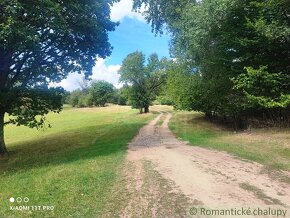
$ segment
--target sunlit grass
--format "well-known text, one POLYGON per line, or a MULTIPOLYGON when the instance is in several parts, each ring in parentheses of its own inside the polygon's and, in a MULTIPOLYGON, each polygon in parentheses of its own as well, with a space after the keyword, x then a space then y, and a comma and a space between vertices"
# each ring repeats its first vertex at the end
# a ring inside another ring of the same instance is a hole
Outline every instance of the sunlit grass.
POLYGON ((290 170, 290 129, 255 129, 239 132, 235 132, 212 123, 205 120, 201 114, 194 112, 176 112, 170 123, 170 127, 182 140, 189 141, 192 145, 215 149, 228 152, 243 158, 261 163, 270 168, 288 170, 290 170))
POLYGON ((7 126, 5 136, 7 145, 10 152, 9 158, 1 159, 0 166, 1 205, 0 217, 100 217, 104 211, 108 210, 106 206, 111 196, 111 189, 115 184, 116 176, 124 160, 127 144, 147 121, 153 118, 153 114, 139 115, 137 110, 132 110, 128 107, 113 106, 104 108, 78 109, 67 108, 59 114, 49 114, 48 119, 53 128, 38 131, 24 127, 7 126), (55 207, 53 211, 9 211, 11 205, 18 205, 41 206, 50 205, 55 207), (29 203, 9 203, 9 197, 26 197, 30 199, 29 203))

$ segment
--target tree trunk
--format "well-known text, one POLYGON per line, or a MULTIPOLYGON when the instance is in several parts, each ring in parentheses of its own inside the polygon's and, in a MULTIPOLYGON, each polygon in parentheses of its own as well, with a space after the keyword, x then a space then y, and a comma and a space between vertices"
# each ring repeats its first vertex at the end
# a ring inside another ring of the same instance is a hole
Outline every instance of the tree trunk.
POLYGON ((212 114, 212 112, 205 112, 205 117, 211 122, 213 117, 212 114))
POLYGON ((144 107, 144 111, 145 113, 149 113, 149 105, 148 105, 144 107))
POLYGON ((0 155, 3 155, 7 153, 7 150, 4 139, 4 117, 5 113, 4 112, 0 112, 0 155))
POLYGON ((139 108, 139 113, 142 114, 143 112, 143 108, 141 108, 143 107, 139 108))

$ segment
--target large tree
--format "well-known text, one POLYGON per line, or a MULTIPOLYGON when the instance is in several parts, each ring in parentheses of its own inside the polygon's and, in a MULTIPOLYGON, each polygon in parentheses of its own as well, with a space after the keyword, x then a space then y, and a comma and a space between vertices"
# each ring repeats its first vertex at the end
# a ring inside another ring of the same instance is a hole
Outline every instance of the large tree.
POLYGON ((1 0, 0 5, 0 155, 7 152, 4 140, 4 124, 10 123, 18 125, 26 125, 30 127, 40 127, 45 121, 44 115, 50 111, 59 112, 61 108, 61 88, 49 88, 49 84, 53 82, 59 82, 67 76, 71 72, 83 73, 87 76, 89 76, 94 65, 97 57, 106 58, 111 52, 111 47, 108 41, 108 32, 114 30, 116 24, 110 20, 110 6, 115 0, 72 0, 68 1, 58 0, 1 0), (9 119, 4 123, 4 117, 5 113, 10 114, 9 119), (35 117, 40 114, 39 119, 35 117))
POLYGON ((290 114, 290 54, 289 50, 290 44, 290 7, 289 0, 206 0, 201 1, 189 0, 155 0, 134 0, 136 8, 146 5, 146 17, 156 31, 162 32, 162 27, 165 23, 172 36, 171 51, 179 61, 190 67, 188 75, 187 71, 180 75, 189 79, 194 78, 190 84, 192 91, 187 94, 192 96, 192 104, 182 104, 187 106, 191 105, 192 109, 202 111, 209 115, 215 115, 225 118, 230 118, 237 126, 243 126, 244 122, 252 118, 269 118, 275 117, 276 120, 287 120, 289 124, 290 114), (275 90, 269 91, 269 87, 275 90), (192 77, 192 73, 197 74, 192 77))
POLYGON ((136 52, 130 54, 123 60, 122 65, 119 71, 120 77, 120 81, 126 83, 129 88, 129 99, 132 106, 139 109, 141 113, 146 112, 144 113, 149 113, 149 107, 152 101, 153 101, 160 90, 161 85, 164 83, 166 77, 166 73, 165 69, 167 65, 168 61, 166 58, 159 60, 157 54, 151 54, 147 61, 147 65, 145 65, 145 55, 141 52, 136 51, 136 52))

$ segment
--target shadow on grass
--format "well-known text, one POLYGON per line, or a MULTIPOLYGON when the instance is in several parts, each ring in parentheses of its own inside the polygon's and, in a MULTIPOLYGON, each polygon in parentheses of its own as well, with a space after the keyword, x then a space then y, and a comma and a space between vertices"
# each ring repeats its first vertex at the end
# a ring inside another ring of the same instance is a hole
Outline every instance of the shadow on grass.
POLYGON ((67 132, 61 132, 57 134, 46 136, 40 139, 15 144, 10 150, 9 157, 0 159, 0 174, 6 175, 10 175, 19 171, 32 170, 30 169, 43 167, 51 165, 67 164, 76 161, 88 159, 92 159, 97 156, 108 156, 120 152, 124 152, 127 148, 127 144, 134 136, 142 125, 139 123, 132 123, 128 124, 122 123, 115 125, 100 125, 77 129, 67 132))
POLYGON ((200 126, 209 129, 207 130, 222 131, 230 131, 230 132, 234 131, 234 130, 231 123, 225 121, 223 122, 219 120, 215 119, 214 118, 211 122, 208 118, 206 118, 204 114, 200 113, 195 113, 190 119, 187 114, 183 117, 184 121, 188 124, 192 124, 200 126))

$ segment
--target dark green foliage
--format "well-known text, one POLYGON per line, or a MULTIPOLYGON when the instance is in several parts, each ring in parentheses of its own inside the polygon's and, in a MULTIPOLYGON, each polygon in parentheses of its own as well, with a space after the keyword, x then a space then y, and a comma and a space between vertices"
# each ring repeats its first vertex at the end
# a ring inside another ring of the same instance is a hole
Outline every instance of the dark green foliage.
POLYGON ((126 87, 121 87, 120 89, 116 90, 113 94, 113 96, 111 100, 111 103, 119 105, 122 105, 123 106, 128 104, 128 91, 126 87))
POLYGON ((128 95, 129 103, 132 107, 140 110, 140 113, 143 113, 143 108, 145 113, 149 112, 149 107, 160 91, 161 85, 164 83, 166 76, 165 68, 167 67, 168 61, 164 58, 160 60, 159 59, 156 53, 149 56, 146 66, 145 64, 145 55, 141 52, 136 51, 136 52, 130 54, 124 59, 120 70, 119 71, 120 77, 120 81, 126 83, 126 88, 128 95))
MULTIPOLYGON (((86 0, 82 1, 74 0, 67 1, 53 0, 44 0, 40 1, 34 0, 2 0, 0 3, 0 97, 0 128, 3 128, 3 118, 5 113, 12 115, 10 122, 19 125, 27 125, 31 127, 39 127, 43 124, 44 115, 51 111, 58 112, 61 108, 61 93, 64 91, 58 88, 52 89, 48 88, 50 83, 55 82, 59 82, 72 72, 84 73, 86 77, 90 75, 97 56, 104 58, 111 54, 111 47, 108 41, 108 32, 114 30, 116 24, 110 21, 110 6, 115 0, 86 0), (36 115, 40 115, 42 119, 36 119, 36 115)), ((0 153, 5 153, 5 146, 3 136, 3 132, 1 129, 0 134, 0 153)))
POLYGON ((290 94, 288 89, 290 80, 289 76, 281 73, 274 73, 268 72, 267 67, 263 66, 258 69, 254 69, 250 67, 245 69, 248 72, 240 74, 237 78, 233 79, 234 84, 235 84, 234 88, 243 92, 243 98, 245 99, 245 103, 241 104, 241 105, 246 112, 248 112, 248 117, 251 118, 255 117, 261 119, 264 126, 269 125, 277 124, 281 126, 290 123, 290 94))
POLYGON ((14 89, 15 92, 7 100, 11 98, 21 96, 18 101, 15 101, 10 110, 9 113, 11 116, 6 123, 7 124, 9 123, 19 125, 26 125, 32 128, 34 127, 38 128, 44 125, 45 118, 43 114, 47 114, 50 111, 56 112, 60 112, 62 104, 62 98, 63 88, 45 88, 39 87, 35 89, 33 88, 23 90, 21 89, 14 89), (37 115, 43 115, 37 120, 37 115), (33 96, 33 99, 30 97, 33 96))
POLYGON ((239 90, 242 90, 248 103, 245 107, 252 107, 254 106, 267 109, 280 108, 286 108, 290 103, 290 94, 287 93, 285 87, 289 86, 289 79, 284 75, 280 73, 272 73, 268 72, 267 67, 263 66, 258 69, 254 69, 250 67, 246 68, 247 72, 240 74, 237 78, 233 80, 235 85, 234 87, 239 90))
POLYGON ((249 121, 253 119, 270 120, 272 124, 283 122, 289 125, 290 121, 290 103, 289 99, 290 91, 290 16, 290 5, 288 0, 271 0, 267 1, 257 0, 220 0, 186 1, 180 0, 172 2, 168 1, 135 0, 135 5, 138 9, 142 2, 149 5, 147 9, 147 19, 152 25, 155 30, 162 32, 162 24, 166 23, 169 30, 172 34, 171 48, 172 54, 176 56, 178 65, 176 69, 172 68, 168 83, 168 91, 177 108, 197 110, 205 113, 209 118, 218 117, 228 121, 233 121, 235 128, 243 127, 249 121))

